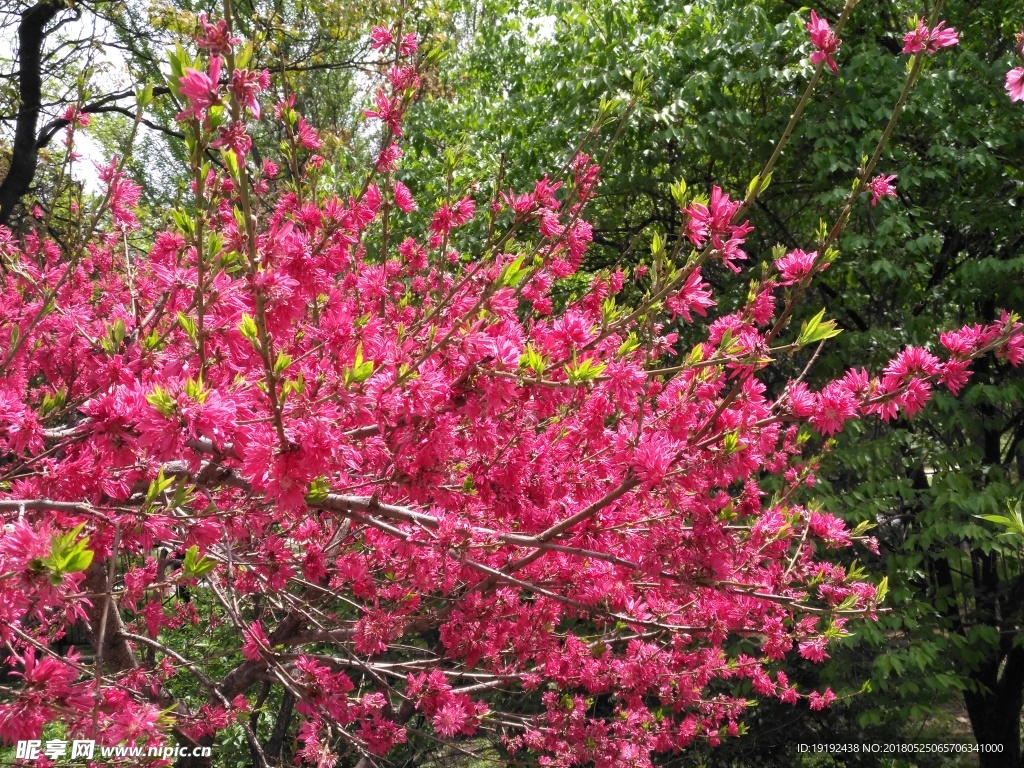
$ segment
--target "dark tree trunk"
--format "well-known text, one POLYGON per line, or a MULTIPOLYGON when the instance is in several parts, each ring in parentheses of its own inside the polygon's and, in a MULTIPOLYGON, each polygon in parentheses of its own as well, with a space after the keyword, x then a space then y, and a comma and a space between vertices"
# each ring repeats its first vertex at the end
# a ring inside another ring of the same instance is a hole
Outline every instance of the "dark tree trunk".
MULTIPOLYGON (((976 740, 983 750, 994 745, 1001 752, 989 751, 979 751, 979 768, 1022 768, 1021 753, 1021 732, 1020 721, 1024 697, 1020 668, 1011 679, 1007 679, 1005 671, 1000 681, 991 678, 989 690, 980 693, 964 692, 964 699, 976 740)), ((1022 667, 1019 659, 1015 666, 1022 667)))
MULTIPOLYGON (((1021 712, 1024 705, 1024 649, 1015 645, 1022 607, 1021 578, 1008 582, 1000 576, 1000 556, 994 552, 975 549, 971 556, 976 622, 995 628, 1000 633, 999 643, 970 677, 978 690, 964 692, 964 699, 976 741, 980 745, 979 762, 981 768, 1023 768, 1021 757, 1021 712)), ((982 419, 981 445, 984 451, 984 465, 993 468, 1001 467, 1001 438, 1008 428, 991 403, 983 401, 977 407, 982 419)), ((985 358, 977 366, 979 380, 988 380, 992 360, 985 358)), ((982 316, 990 323, 995 314, 993 302, 986 299, 981 308, 982 316)))
POLYGON ((109 597, 106 561, 95 559, 86 572, 86 578, 83 582, 84 592, 102 596, 90 599, 91 607, 86 611, 91 629, 90 642, 94 651, 102 657, 104 672, 114 674, 138 668, 139 664, 132 649, 124 635, 125 627, 117 605, 109 597))
POLYGON ((296 698, 290 691, 285 690, 280 708, 276 717, 273 731, 264 751, 268 759, 272 760, 274 764, 287 765, 290 749, 286 742, 292 721, 296 698))
POLYGON ((53 0, 45 0, 27 9, 22 16, 18 31, 18 47, 19 71, 17 76, 20 100, 11 163, 7 173, 0 186, 0 224, 7 224, 21 197, 29 191, 36 172, 38 151, 36 134, 41 104, 41 69, 42 49, 46 34, 46 26, 65 5, 53 0))

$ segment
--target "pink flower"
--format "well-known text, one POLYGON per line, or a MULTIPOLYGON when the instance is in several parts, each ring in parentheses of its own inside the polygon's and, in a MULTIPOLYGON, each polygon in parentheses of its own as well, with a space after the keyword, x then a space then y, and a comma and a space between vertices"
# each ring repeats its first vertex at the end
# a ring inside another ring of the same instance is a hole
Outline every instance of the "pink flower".
POLYGON ((228 87, 229 91, 240 106, 249 109, 254 119, 259 119, 261 114, 260 105, 256 97, 261 92, 270 86, 270 76, 268 70, 264 70, 258 73, 248 70, 235 70, 232 74, 232 79, 228 87))
POLYGON ((795 249, 775 262, 775 267, 779 272, 782 279, 781 285, 790 285, 798 282, 811 272, 818 255, 817 251, 806 253, 799 249, 795 249))
POLYGON ((203 30, 202 34, 195 38, 196 43, 199 48, 210 51, 211 55, 218 56, 229 54, 233 46, 239 43, 240 39, 229 35, 226 21, 222 19, 213 24, 209 23, 205 14, 201 14, 198 20, 203 30))
POLYGON ((700 248, 710 239, 711 245, 720 254, 725 265, 735 273, 740 269, 731 262, 746 259, 746 254, 739 248, 744 243, 746 235, 754 229, 746 222, 736 225, 731 221, 742 203, 733 200, 717 186, 713 186, 710 199, 706 205, 695 200, 682 212, 690 217, 686 227, 686 235, 694 246, 700 248))
POLYGON ((669 469, 675 456, 676 448, 674 441, 663 433, 655 433, 646 437, 635 450, 633 456, 633 467, 639 477, 646 482, 655 483, 659 482, 669 469))
POLYGON ((523 216, 532 211, 535 205, 535 195, 531 193, 524 193, 516 195, 514 191, 510 189, 507 193, 501 192, 501 198, 517 216, 523 216))
POLYGON ((666 299, 666 307, 675 315, 681 315, 688 322, 692 322, 691 310, 703 317, 707 315, 707 308, 715 306, 716 302, 712 298, 711 288, 708 284, 703 282, 700 268, 698 266, 687 278, 679 293, 666 299))
MULTIPOLYGON (((1024 362, 1024 331, 1022 331, 1022 326, 1018 323, 1004 346, 997 350, 997 356, 1001 359, 1005 359, 1014 366, 1017 366, 1024 362)), ((1009 317, 1005 311, 1000 321, 1008 325, 1009 321, 1009 317)))
POLYGON ((5 570, 14 571, 24 570, 36 561, 40 561, 48 557, 51 551, 51 541, 53 534, 47 527, 38 532, 25 521, 18 521, 10 526, 0 537, 0 560, 5 570))
POLYGON ((372 28, 371 33, 371 48, 380 51, 392 45, 395 40, 395 36, 391 30, 383 26, 377 25, 372 28))
POLYGON ((431 720, 436 732, 443 737, 452 737, 461 732, 467 723, 468 718, 466 710, 455 700, 439 708, 431 720))
POLYGON ((261 623, 257 621, 250 624, 249 627, 243 630, 244 642, 242 649, 243 654, 251 661, 257 661, 266 653, 270 651, 270 642, 263 628, 261 623))
POLYGON ((850 542, 850 537, 844 522, 839 518, 833 515, 817 512, 812 512, 808 520, 808 528, 811 534, 833 546, 847 546, 850 542))
POLYGON ((129 180, 121 178, 111 186, 110 206, 112 217, 116 225, 128 229, 136 229, 138 221, 132 209, 136 207, 141 196, 142 187, 129 180))
POLYGON ((399 45, 399 54, 402 56, 409 56, 417 50, 418 46, 417 37, 415 33, 406 33, 403 37, 399 45))
POLYGON ((830 689, 826 689, 823 695, 813 691, 809 696, 809 705, 811 710, 822 710, 828 707, 834 702, 836 698, 834 694, 830 689))
POLYGON ((869 182, 868 186, 872 195, 871 205, 875 206, 882 197, 896 197, 896 188, 892 183, 897 177, 897 175, 884 176, 884 174, 875 177, 869 182))
POLYGON ((298 124, 296 132, 296 141, 299 146, 315 151, 320 149, 323 144, 317 132, 308 123, 305 118, 300 118, 298 124))
POLYGON ((218 128, 218 137, 215 141, 211 143, 211 147, 216 148, 226 147, 232 150, 240 157, 247 155, 251 148, 252 142, 243 123, 236 122, 218 128))
POLYGON ((1007 72, 1005 88, 1009 94, 1011 101, 1015 102, 1020 101, 1024 101, 1024 67, 1018 67, 1007 72))
POLYGON ((941 371, 941 366, 938 358, 921 347, 908 347, 900 352, 889 364, 884 370, 884 377, 883 381, 887 389, 894 389, 901 385, 908 377, 918 376, 929 377, 938 375, 941 371))
POLYGON ((420 84, 420 78, 412 64, 402 67, 393 66, 389 71, 387 76, 389 81, 396 91, 403 91, 410 88, 417 88, 420 84))
POLYGON ((973 354, 979 343, 979 326, 966 326, 958 330, 940 333, 940 343, 954 355, 967 357, 973 354))
POLYGON ((813 426, 826 436, 842 431, 844 423, 857 415, 857 402, 847 388, 840 382, 831 382, 817 396, 816 412, 811 415, 810 420, 813 426))
POLYGON ((140 741, 147 741, 151 744, 161 731, 159 722, 160 710, 151 705, 132 702, 126 706, 116 708, 112 718, 113 723, 105 735, 110 744, 123 744, 133 745, 140 741))
POLYGON ((69 106, 62 115, 61 119, 66 121, 76 127, 85 127, 89 125, 90 121, 89 115, 83 112, 76 106, 69 106))
POLYGON ((215 104, 220 103, 219 88, 219 81, 222 64, 220 56, 214 56, 210 62, 209 74, 190 68, 186 68, 183 75, 179 79, 177 85, 181 95, 189 102, 189 107, 178 114, 177 119, 182 120, 191 117, 202 120, 202 111, 215 104))
POLYGON ((417 206, 413 197, 407 186, 400 182, 394 180, 393 185, 394 203, 405 213, 410 213, 416 210, 417 206))
POLYGON ((811 42, 818 50, 811 54, 810 60, 813 64, 817 65, 824 61, 830 68, 834 74, 838 74, 838 68, 832 56, 839 50, 841 42, 825 19, 818 17, 813 9, 806 29, 810 32, 811 42))
POLYGON ((912 379, 906 385, 906 391, 896 399, 904 410, 904 414, 907 418, 912 417, 921 410, 931 397, 931 389, 930 385, 927 381, 920 379, 912 379))
POLYGON ((475 210, 475 203, 471 198, 466 197, 451 205, 442 205, 434 215, 428 228, 436 235, 444 236, 454 227, 463 225, 473 218, 475 210))
POLYGON ((375 109, 367 109, 362 112, 365 117, 379 120, 389 127, 395 135, 401 136, 401 122, 403 114, 401 107, 397 98, 393 100, 389 99, 386 93, 382 89, 377 91, 375 98, 375 109))
POLYGON ((387 147, 382 150, 378 158, 377 165, 377 171, 381 173, 392 172, 396 169, 397 163, 401 158, 403 154, 402 150, 394 142, 390 142, 387 147))
POLYGON ((806 417, 813 413, 816 407, 816 397, 809 389, 805 383, 800 382, 790 388, 788 392, 788 401, 789 407, 794 416, 801 418, 806 417))
POLYGON ((959 33, 952 27, 944 29, 945 22, 941 21, 936 27, 932 29, 929 35, 929 41, 927 49, 927 53, 933 53, 943 48, 956 46, 959 42, 959 33))
POLYGON ((814 662, 820 662, 829 657, 829 655, 826 651, 827 641, 824 637, 819 637, 799 644, 799 654, 804 658, 814 662))
POLYGON ((945 28, 945 22, 941 21, 930 31, 923 21, 919 21, 917 28, 907 33, 904 37, 904 44, 903 53, 911 54, 923 51, 929 54, 934 53, 943 48, 955 46, 959 41, 958 32, 953 28, 945 28))

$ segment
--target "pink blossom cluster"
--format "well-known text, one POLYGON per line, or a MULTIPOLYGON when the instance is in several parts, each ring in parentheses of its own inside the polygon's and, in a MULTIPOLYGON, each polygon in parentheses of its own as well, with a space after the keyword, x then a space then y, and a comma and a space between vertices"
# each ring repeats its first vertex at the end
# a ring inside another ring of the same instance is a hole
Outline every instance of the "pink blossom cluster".
MULTIPOLYGON (((1016 366, 1024 359, 1024 329, 1014 316, 942 334, 935 349, 904 349, 877 375, 855 369, 815 390, 796 380, 774 397, 759 376, 777 353, 802 344, 779 339, 794 296, 830 262, 831 255, 792 249, 757 280, 746 304, 709 322, 704 342, 684 350, 670 322, 706 315, 716 302, 697 262, 682 263, 663 291, 665 312, 652 300, 638 313, 618 308, 642 271, 605 270, 580 282, 579 271, 593 233, 584 215, 601 169, 582 151, 559 177, 495 195, 488 214, 496 234, 483 243, 470 235, 478 204, 472 188, 428 204, 420 227, 411 189, 393 177, 411 77, 391 77, 367 117, 385 124, 380 153, 358 192, 344 197, 319 186, 321 139, 288 98, 273 109, 289 152, 257 167, 245 152, 216 169, 197 167, 193 191, 208 214, 201 234, 186 215, 125 260, 123 231, 137 227, 138 192, 114 162, 100 170, 107 192, 94 216, 106 224, 84 243, 64 245, 31 230, 19 238, 0 227, 0 254, 11 267, 0 276, 0 629, 18 690, 0 705, 0 740, 37 739, 44 724, 60 719, 71 736, 151 745, 176 737, 207 745, 232 723, 246 724, 261 683, 284 686, 295 698, 303 764, 333 766, 341 753, 384 755, 408 739, 409 720, 418 712, 436 736, 453 740, 496 728, 510 750, 532 750, 546 765, 652 765, 653 756, 735 736, 749 703, 741 685, 787 704, 825 708, 834 693, 800 691, 779 668, 787 657, 821 661, 850 614, 873 616, 877 590, 832 561, 833 550, 859 544, 838 517, 800 503, 800 489, 815 482, 802 425, 829 436, 854 419, 916 414, 938 383, 957 393, 968 381, 970 360, 993 351, 1016 366), (82 619, 103 639, 104 675, 49 648, 82 619), (203 620, 232 644, 213 660, 184 642, 203 620), (501 711, 508 693, 534 701, 535 719, 501 711), (179 590, 201 591, 212 608, 202 614, 179 590), (246 184, 268 198, 256 215, 246 184), (200 689, 200 699, 174 699, 181 688, 200 689), (292 186, 273 186, 291 162, 292 186), (769 496, 765 476, 786 492, 769 496)), ((188 103, 183 117, 196 140, 239 148, 265 82, 220 60, 231 31, 205 22, 201 46, 213 53, 208 72, 184 70, 176 85, 188 103), (211 121, 210 107, 227 99, 237 114, 237 130, 211 121)), ((750 227, 738 202, 716 187, 685 206, 685 240, 738 273, 750 227)), ((416 39, 378 27, 371 45, 410 57, 416 39)))
POLYGON ((734 263, 746 259, 746 254, 741 248, 752 229, 748 222, 736 223, 732 221, 742 202, 733 200, 719 186, 713 186, 709 200, 705 202, 694 200, 682 212, 687 216, 686 235, 694 247, 701 248, 709 243, 726 266, 734 272, 740 272, 740 267, 734 263))
MULTIPOLYGON (((1018 66, 1007 72, 1005 80, 1005 88, 1012 102, 1024 101, 1024 66, 1018 66)), ((1019 32, 1016 36, 1016 44, 1015 51, 1019 59, 1024 59, 1024 32, 1019 32)))
POLYGON ((929 54, 933 54, 944 48, 956 46, 959 42, 959 33, 952 27, 946 27, 944 21, 940 21, 935 27, 929 28, 923 20, 918 20, 917 26, 905 35, 903 53, 912 54, 923 52, 929 54))
POLYGON ((810 60, 815 65, 825 62, 834 74, 838 74, 838 67, 833 57, 838 51, 841 41, 832 29, 827 20, 818 16, 815 11, 811 10, 810 19, 807 25, 811 40, 816 49, 811 55, 810 60))

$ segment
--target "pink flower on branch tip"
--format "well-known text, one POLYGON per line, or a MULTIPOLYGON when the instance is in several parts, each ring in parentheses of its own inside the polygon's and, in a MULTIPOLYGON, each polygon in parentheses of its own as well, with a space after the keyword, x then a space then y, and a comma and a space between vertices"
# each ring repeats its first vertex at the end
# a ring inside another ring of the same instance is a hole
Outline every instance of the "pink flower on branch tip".
POLYGON ((202 28, 202 33, 195 38, 196 43, 199 48, 207 50, 214 56, 226 55, 230 53, 233 46, 239 43, 240 39, 229 34, 226 21, 222 19, 213 24, 208 21, 205 14, 201 14, 198 19, 199 23, 202 28))
POLYGON ((370 37, 370 45, 373 50, 382 51, 397 43, 398 55, 405 57, 409 56, 417 50, 418 44, 416 33, 407 33, 399 39, 391 29, 379 25, 373 27, 370 37))
POLYGON ((1024 325, 1017 321, 1016 315, 1011 315, 1004 310, 999 321, 1000 333, 1005 334, 1006 341, 997 349, 996 354, 998 358, 1005 359, 1014 366, 1020 365, 1024 360, 1024 325))
POLYGON ((887 176, 883 174, 875 177, 868 183, 868 188, 871 192, 872 196, 871 204, 875 207, 881 198, 886 197, 896 197, 896 189, 892 182, 898 178, 896 174, 887 176))
POLYGON ((271 648, 269 639, 266 634, 261 623, 257 621, 250 624, 243 632, 244 642, 242 648, 243 655, 251 661, 259 660, 263 654, 270 652, 271 648))
POLYGON ((416 33, 408 33, 403 36, 401 41, 399 44, 399 54, 402 56, 409 56, 418 49, 418 41, 416 33))
POLYGON ((813 662, 821 662, 830 657, 826 650, 827 646, 827 640, 822 637, 807 641, 799 644, 799 652, 800 656, 813 662))
POLYGON ((690 217, 685 230, 688 238, 695 247, 702 248, 709 240, 714 250, 718 252, 726 266, 737 273, 740 269, 732 263, 746 258, 746 253, 741 249, 746 237, 753 229, 747 221, 737 225, 732 223, 734 216, 741 205, 741 201, 734 201, 716 185, 712 189, 710 200, 705 204, 696 200, 684 209, 683 213, 690 217))
POLYGON ((812 271, 818 255, 817 251, 807 253, 799 249, 795 249, 775 262, 775 267, 779 272, 782 285, 790 285, 798 282, 812 271))
POLYGON ((806 27, 810 34, 811 42, 817 49, 810 57, 811 62, 816 65, 824 61, 834 74, 838 74, 838 68, 833 58, 841 45, 841 41, 831 28, 827 20, 820 17, 812 9, 810 19, 806 27))
POLYGON ((394 203, 405 213, 410 213, 416 210, 417 206, 413 197, 407 186, 400 182, 396 181, 393 184, 394 203))
POLYGON ((398 145, 392 142, 387 145, 379 154, 376 168, 379 173, 384 173, 396 171, 397 164, 403 155, 402 151, 398 145))
POLYGON ((90 121, 89 115, 81 111, 78 106, 72 105, 67 108, 62 114, 61 119, 76 127, 85 127, 89 125, 90 121))
POLYGON ((251 138, 247 133, 244 123, 236 122, 218 128, 218 138, 210 144, 212 148, 219 148, 224 147, 232 150, 240 157, 247 155, 251 148, 251 138))
POLYGON ((830 689, 826 689, 823 695, 813 691, 809 696, 809 706, 811 710, 822 710, 827 708, 835 701, 836 696, 830 689))
POLYGON ((368 118, 379 120, 389 127, 396 136, 401 136, 401 123, 403 112, 398 98, 391 100, 383 90, 378 90, 375 97, 375 108, 363 110, 363 115, 368 118))
POLYGON ((943 48, 951 47, 959 44, 959 36, 957 31, 951 27, 947 28, 944 21, 940 21, 934 28, 929 29, 923 21, 919 21, 916 28, 904 36, 904 47, 902 53, 911 54, 922 52, 932 54, 943 48))
POLYGON ((371 34, 371 40, 370 44, 372 49, 380 51, 390 46, 394 43, 395 37, 392 31, 386 27, 378 25, 373 27, 371 34))
POLYGON ((307 122, 305 118, 300 118, 296 129, 295 138, 297 144, 307 149, 315 151, 322 148, 323 143, 315 129, 307 122))
POLYGON ((666 299, 666 306, 674 316, 679 314, 688 322, 693 322, 691 311, 694 311, 701 316, 707 316, 707 308, 715 306, 710 286, 702 281, 701 270, 698 266, 687 278, 682 288, 677 294, 666 299))
POLYGON ((411 64, 403 67, 394 66, 388 71, 387 78, 396 91, 404 91, 408 89, 417 89, 421 83, 420 78, 415 69, 411 64))
POLYGON ((202 112, 211 106, 220 103, 219 82, 222 65, 222 61, 219 56, 215 56, 211 59, 208 74, 191 68, 186 68, 183 75, 179 79, 177 85, 179 92, 188 102, 188 107, 177 115, 178 121, 192 117, 202 120, 202 112))
POLYGON ((268 88, 270 84, 270 78, 269 71, 265 69, 259 73, 248 70, 235 70, 232 74, 231 82, 228 86, 228 90, 239 105, 243 108, 248 108, 254 118, 258 120, 261 114, 260 106, 257 95, 268 88))
POLYGON ((845 422, 856 417, 858 412, 856 398, 842 382, 835 381, 827 385, 816 397, 815 409, 810 418, 810 423, 824 435, 830 436, 842 430, 845 422))
POLYGON ((1024 67, 1018 67, 1007 72, 1005 86, 1010 98, 1012 102, 1024 101, 1024 67))

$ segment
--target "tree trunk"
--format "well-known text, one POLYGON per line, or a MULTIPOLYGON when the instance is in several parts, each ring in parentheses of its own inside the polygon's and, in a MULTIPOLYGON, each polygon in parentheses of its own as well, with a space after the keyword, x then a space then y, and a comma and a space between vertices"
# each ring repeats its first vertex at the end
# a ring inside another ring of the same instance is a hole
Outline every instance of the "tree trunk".
POLYGON ((1020 722, 1024 693, 1019 685, 1011 690, 997 684, 995 691, 980 693, 964 692, 964 698, 975 737, 982 750, 991 745, 1001 745, 1002 752, 982 751, 978 755, 980 768, 1022 768, 1021 755, 1021 731, 1020 722))
POLYGON ((27 9, 23 14, 18 29, 18 57, 20 66, 17 77, 20 101, 10 167, 0 187, 0 224, 7 224, 21 197, 28 192, 35 176, 38 152, 36 132, 41 105, 41 81, 42 49, 46 34, 45 27, 65 5, 55 0, 45 0, 27 9))

